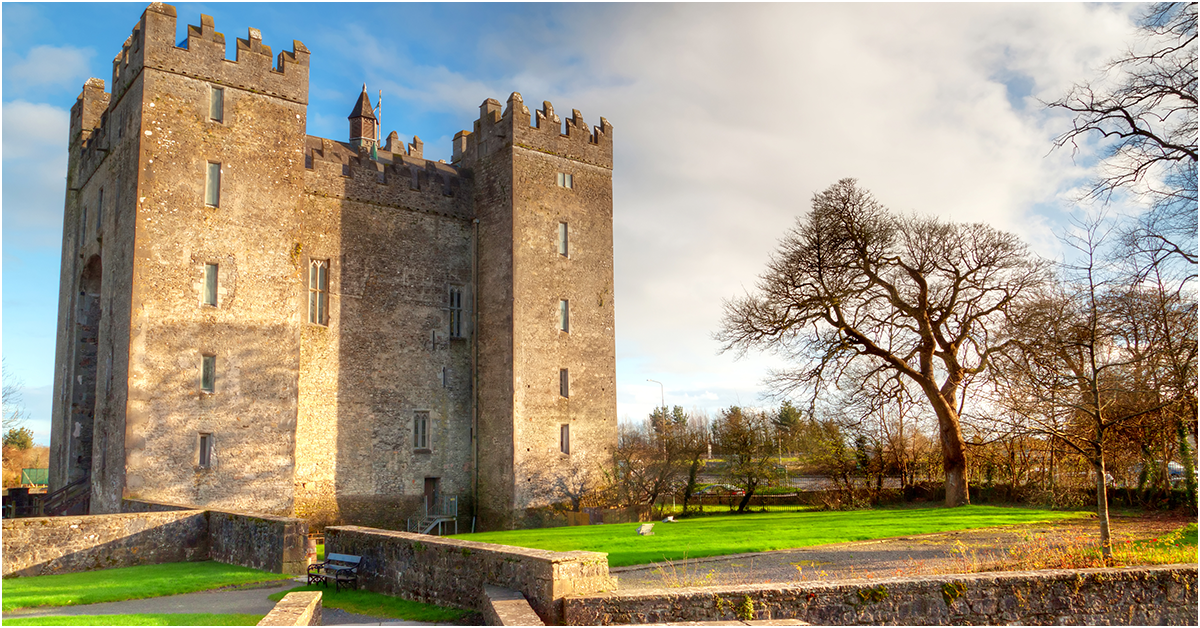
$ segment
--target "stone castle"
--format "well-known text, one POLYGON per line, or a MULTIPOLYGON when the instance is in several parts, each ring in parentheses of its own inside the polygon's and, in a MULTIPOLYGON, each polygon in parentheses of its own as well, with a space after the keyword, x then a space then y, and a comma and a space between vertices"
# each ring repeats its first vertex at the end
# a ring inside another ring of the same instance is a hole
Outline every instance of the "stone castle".
POLYGON ((207 15, 177 44, 175 7, 155 2, 148 7, 114 61, 110 93, 101 79, 88 79, 71 113, 52 427, 50 488, 90 483, 90 513, 120 512, 123 498, 298 516, 316 523, 344 522, 398 528, 408 516, 457 495, 460 515, 477 517, 477 530, 527 525, 530 511, 556 500, 554 485, 597 469, 617 444, 612 209, 612 127, 606 120, 590 131, 577 110, 563 123, 548 102, 532 115, 519 94, 483 102, 472 130, 455 135, 452 163, 426 160, 418 137, 405 147, 394 132, 383 140, 366 88, 350 112, 348 142, 306 135, 309 51, 299 40, 275 59, 256 28, 237 42, 237 60, 226 60, 224 38, 207 15))

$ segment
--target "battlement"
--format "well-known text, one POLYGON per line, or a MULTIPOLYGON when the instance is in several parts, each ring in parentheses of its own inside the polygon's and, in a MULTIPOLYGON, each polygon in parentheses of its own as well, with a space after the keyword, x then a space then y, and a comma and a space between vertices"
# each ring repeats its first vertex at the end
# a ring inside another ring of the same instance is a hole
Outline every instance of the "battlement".
POLYGON ((309 51, 299 40, 293 40, 293 50, 280 52, 273 66, 271 48, 263 44, 261 32, 254 28, 248 29, 248 38, 237 40, 235 61, 225 59, 225 36, 215 31, 214 18, 202 14, 200 26, 188 25, 186 41, 175 44, 176 10, 173 6, 156 2, 149 5, 113 62, 112 93, 117 102, 145 67, 195 78, 225 86, 249 90, 302 104, 307 104, 309 51))
POLYGON ((502 113, 499 101, 489 98, 480 105, 480 118, 475 121, 472 132, 460 131, 454 138, 453 161, 468 167, 502 146, 510 144, 612 169, 612 126, 604 117, 600 117, 600 125, 589 130, 579 110, 572 110, 572 115, 564 125, 549 101, 543 102, 542 108, 532 116, 520 93, 512 92, 502 113))
MULTIPOLYGON (((376 150, 378 159, 371 159, 369 149, 359 150, 349 144, 307 135, 305 145, 306 188, 310 193, 344 197, 350 200, 366 200, 380 204, 417 209, 463 218, 471 216, 469 181, 463 178, 456 167, 413 155, 412 144, 409 153, 376 150)), ((404 149, 394 134, 389 139, 388 146, 404 149)), ((414 144, 421 142, 414 137, 414 144)))

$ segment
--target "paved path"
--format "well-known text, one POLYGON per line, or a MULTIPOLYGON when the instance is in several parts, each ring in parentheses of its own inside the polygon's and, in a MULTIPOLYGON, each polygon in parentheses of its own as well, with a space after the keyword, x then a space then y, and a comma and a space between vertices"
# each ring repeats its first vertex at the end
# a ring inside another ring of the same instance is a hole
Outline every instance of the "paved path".
MULTIPOLYGON (((28 609, 3 613, 4 620, 19 617, 129 614, 166 613, 194 613, 267 614, 276 604, 268 598, 272 594, 296 587, 298 582, 288 581, 281 584, 273 583, 136 600, 72 606, 28 609)), ((356 625, 419 626, 438 625, 431 623, 399 620, 391 618, 356 614, 326 607, 322 609, 323 625, 356 625)))

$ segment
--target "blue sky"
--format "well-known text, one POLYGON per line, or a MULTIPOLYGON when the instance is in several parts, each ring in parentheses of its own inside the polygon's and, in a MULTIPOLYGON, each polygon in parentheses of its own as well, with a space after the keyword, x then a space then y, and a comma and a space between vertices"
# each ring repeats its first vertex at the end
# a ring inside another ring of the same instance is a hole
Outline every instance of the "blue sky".
MULTIPOLYGON (((424 140, 426 157, 449 158, 453 133, 471 127, 482 101, 520 91, 531 106, 549 99, 559 112, 579 108, 590 126, 604 116, 615 126, 614 210, 619 416, 639 419, 659 403, 661 380, 667 404, 712 411, 732 404, 765 405, 761 382, 772 357, 720 355, 711 335, 719 323, 722 301, 751 287, 779 238, 807 208, 808 198, 844 176, 855 177, 889 207, 963 221, 982 221, 1019 234, 1044 256, 1059 254, 1052 233, 1074 209, 1078 189, 1092 173, 1096 146, 1085 144, 1077 155, 1051 149, 1051 140, 1071 123, 1038 103, 1061 96, 1073 82, 1093 78, 1104 61, 1120 53, 1132 38, 1135 6, 1082 4, 803 4, 797 5, 177 3, 179 36, 203 14, 213 15, 230 48, 254 26, 276 54, 300 39, 311 51, 308 134, 345 140, 348 114, 363 84, 384 94, 383 131, 424 140)), ((38 441, 48 441, 69 109, 87 77, 110 78, 112 61, 146 4, 3 4, 3 356, 9 372, 24 383, 24 398, 38 441)))

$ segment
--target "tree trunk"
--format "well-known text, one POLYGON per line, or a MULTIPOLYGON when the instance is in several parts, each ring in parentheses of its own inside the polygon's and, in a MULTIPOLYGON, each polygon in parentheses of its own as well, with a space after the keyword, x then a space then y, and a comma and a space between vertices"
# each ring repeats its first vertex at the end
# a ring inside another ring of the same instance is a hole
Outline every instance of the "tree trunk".
POLYGON ((1097 510, 1100 526, 1100 538, 1102 554, 1106 564, 1111 564, 1113 560, 1111 541, 1109 514, 1107 496, 1104 459, 1102 451, 1097 447, 1096 456, 1093 461, 1094 468, 1097 478, 1096 484, 1097 492, 1097 510))
POLYGON ((951 507, 970 504, 965 453, 965 442, 962 435, 958 414, 952 405, 942 396, 941 392, 929 385, 922 387, 932 403, 938 420, 940 441, 943 458, 943 467, 945 478, 945 505, 951 507))

